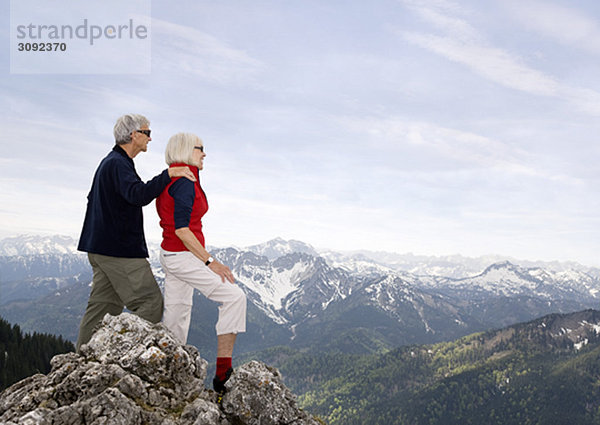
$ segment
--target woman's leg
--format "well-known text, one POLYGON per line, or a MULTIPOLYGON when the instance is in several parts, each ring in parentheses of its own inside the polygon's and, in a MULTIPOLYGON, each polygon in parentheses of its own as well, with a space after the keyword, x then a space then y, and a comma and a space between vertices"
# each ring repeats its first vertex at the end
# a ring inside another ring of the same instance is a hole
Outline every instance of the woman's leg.
POLYGON ((200 260, 189 251, 174 253, 161 251, 160 261, 166 273, 165 294, 165 304, 192 304, 191 297, 193 293, 190 288, 198 289, 204 296, 213 301, 219 303, 219 316, 216 326, 216 335, 245 332, 246 326, 246 296, 242 289, 237 285, 225 282, 200 260))
POLYGON ((227 357, 231 358, 232 356, 234 346, 237 334, 235 333, 229 333, 227 334, 217 335, 217 357, 227 357))
MULTIPOLYGON (((179 253, 161 253, 161 261, 163 267, 179 281, 199 290, 207 298, 220 304, 218 308, 219 316, 216 326, 218 349, 216 375, 212 385, 216 391, 221 392, 225 389, 224 385, 231 373, 231 359, 237 333, 245 332, 246 326, 246 295, 237 285, 225 282, 207 266, 190 252, 183 252, 179 253)), ((171 302, 170 297, 167 293, 168 283, 165 283, 165 304, 171 302)), ((170 315, 165 310, 165 319, 170 315)))
POLYGON ((181 344, 186 344, 189 330, 193 300, 193 287, 178 278, 175 274, 171 272, 172 261, 170 256, 163 256, 163 252, 161 252, 160 261, 165 273, 165 278, 164 299, 165 307, 163 321, 165 325, 176 337, 181 344))
POLYGON ((219 284, 207 298, 220 304, 218 308, 219 312, 219 317, 216 326, 216 332, 218 336, 230 334, 235 334, 245 332, 246 328, 246 296, 242 289, 238 286, 227 282, 223 283, 219 277, 219 284))

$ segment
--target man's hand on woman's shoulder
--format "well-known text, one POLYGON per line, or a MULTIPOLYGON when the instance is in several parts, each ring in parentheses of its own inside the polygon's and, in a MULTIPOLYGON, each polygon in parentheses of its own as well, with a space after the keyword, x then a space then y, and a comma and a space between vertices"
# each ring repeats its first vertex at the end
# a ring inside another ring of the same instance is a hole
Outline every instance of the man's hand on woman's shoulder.
POLYGON ((193 173, 188 167, 184 166, 179 166, 181 167, 172 167, 168 168, 168 173, 170 178, 179 177, 184 177, 192 181, 196 181, 196 178, 193 173))

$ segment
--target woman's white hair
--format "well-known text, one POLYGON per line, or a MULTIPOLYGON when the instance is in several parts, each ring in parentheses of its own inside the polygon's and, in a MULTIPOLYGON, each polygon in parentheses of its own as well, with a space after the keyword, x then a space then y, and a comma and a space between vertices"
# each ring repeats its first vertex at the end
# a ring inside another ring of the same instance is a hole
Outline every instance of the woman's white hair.
POLYGON ((199 144, 202 145, 202 140, 194 134, 190 133, 177 133, 169 139, 165 152, 165 159, 167 164, 170 165, 174 163, 182 163, 190 165, 199 165, 194 163, 193 156, 194 147, 199 144))
POLYGON ((113 130, 114 135, 116 144, 126 144, 131 142, 131 133, 137 130, 139 130, 144 126, 149 126, 150 122, 147 118, 139 114, 127 114, 118 118, 113 130))

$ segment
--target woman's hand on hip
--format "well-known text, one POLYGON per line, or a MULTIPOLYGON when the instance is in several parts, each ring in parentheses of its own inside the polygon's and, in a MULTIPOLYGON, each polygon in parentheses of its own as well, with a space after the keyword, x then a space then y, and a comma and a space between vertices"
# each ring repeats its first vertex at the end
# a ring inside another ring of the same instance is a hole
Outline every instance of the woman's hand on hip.
POLYGON ((217 261, 213 261, 208 267, 215 273, 221 277, 224 284, 226 280, 233 284, 235 282, 235 278, 232 272, 229 267, 217 261))

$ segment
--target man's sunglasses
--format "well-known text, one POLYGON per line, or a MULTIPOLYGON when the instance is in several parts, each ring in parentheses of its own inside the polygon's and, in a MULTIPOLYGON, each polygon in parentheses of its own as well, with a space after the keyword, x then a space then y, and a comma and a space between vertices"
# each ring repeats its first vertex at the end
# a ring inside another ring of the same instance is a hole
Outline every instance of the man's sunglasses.
POLYGON ((204 147, 202 146, 194 146, 194 149, 198 149, 202 152, 204 152, 204 147))
POLYGON ((141 133, 147 136, 148 137, 150 137, 151 133, 151 130, 147 129, 149 130, 136 130, 136 132, 141 133))

